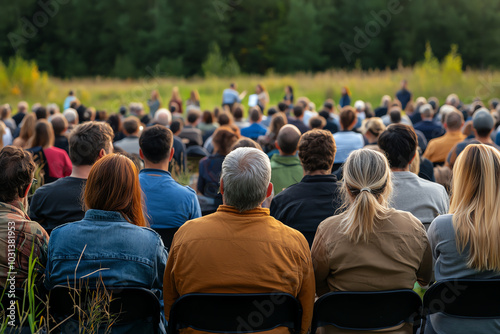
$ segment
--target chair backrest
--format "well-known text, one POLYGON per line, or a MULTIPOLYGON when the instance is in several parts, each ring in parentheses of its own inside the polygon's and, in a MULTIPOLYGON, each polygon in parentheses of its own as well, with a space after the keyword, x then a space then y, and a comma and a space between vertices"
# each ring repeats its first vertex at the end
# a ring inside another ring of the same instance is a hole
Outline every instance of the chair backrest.
POLYGON ((443 313, 451 316, 463 318, 488 319, 500 318, 500 278, 494 279, 480 279, 476 280, 462 279, 450 279, 437 282, 428 289, 424 296, 424 310, 425 314, 443 313))
POLYGON ((160 236, 167 250, 170 250, 171 245, 173 238, 179 227, 175 227, 177 228, 153 228, 153 230, 157 232, 160 236))
POLYGON ((64 319, 71 317, 76 320, 83 315, 77 311, 80 307, 85 312, 97 301, 102 310, 104 304, 108 304, 108 309, 104 311, 112 315, 113 325, 121 325, 128 324, 140 321, 144 323, 151 324, 155 334, 157 334, 160 320, 160 302, 154 293, 148 289, 142 288, 125 287, 121 288, 91 289, 81 289, 79 290, 65 286, 56 286, 50 291, 49 304, 49 309, 54 318, 64 319))
POLYGON ((190 327, 197 330, 215 333, 251 333, 270 330, 281 326, 290 328, 294 332, 299 333, 301 325, 302 309, 299 301, 291 295, 286 293, 233 294, 197 293, 182 295, 172 306, 169 319, 168 334, 175 334, 180 329, 190 327))
POLYGON ((317 328, 327 325, 333 325, 339 328, 359 331, 368 330, 376 330, 390 328, 401 324, 405 322, 413 322, 415 326, 420 324, 420 320, 422 305, 422 301, 418 294, 411 290, 407 289, 400 290, 365 292, 332 292, 324 295, 315 302, 311 332, 314 333, 317 328))

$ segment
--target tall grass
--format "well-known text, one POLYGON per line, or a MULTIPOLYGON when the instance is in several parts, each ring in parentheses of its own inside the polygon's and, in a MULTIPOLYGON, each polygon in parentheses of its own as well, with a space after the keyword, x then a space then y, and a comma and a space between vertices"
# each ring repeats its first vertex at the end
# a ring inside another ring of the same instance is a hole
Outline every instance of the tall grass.
MULTIPOLYGON (((400 85, 401 79, 407 79, 414 97, 422 96, 426 97, 435 96, 443 103, 448 94, 454 92, 466 103, 471 102, 476 96, 484 101, 500 95, 500 71, 487 71, 467 69, 462 72, 462 62, 456 46, 452 46, 450 53, 441 63, 433 56, 431 48, 427 48, 424 61, 412 67, 400 67, 394 70, 371 70, 367 71, 335 69, 320 73, 298 73, 291 75, 279 75, 271 72, 264 76, 256 75, 240 75, 221 78, 216 76, 185 78, 161 77, 162 70, 161 64, 153 64, 144 71, 144 79, 134 80, 94 77, 96 78, 68 79, 47 78, 46 74, 38 72, 35 64, 17 59, 10 62, 8 66, 0 64, 0 102, 14 105, 22 98, 31 103, 40 102, 45 104, 51 102, 61 105, 69 90, 75 90, 77 96, 85 106, 90 106, 116 113, 121 105, 127 105, 131 102, 141 102, 145 103, 154 89, 158 90, 165 106, 169 102, 173 86, 178 86, 183 99, 187 99, 191 90, 198 90, 201 98, 201 108, 210 109, 221 104, 222 91, 232 82, 236 82, 240 91, 247 90, 249 95, 255 92, 255 86, 259 83, 263 84, 269 92, 272 105, 276 105, 284 96, 284 87, 289 84, 294 88, 295 97, 308 96, 319 108, 327 97, 339 101, 341 86, 348 86, 352 93, 352 101, 360 99, 370 103, 375 107, 380 104, 380 98, 386 94, 394 96, 400 85)), ((248 101, 248 96, 242 103, 246 105, 248 101)))

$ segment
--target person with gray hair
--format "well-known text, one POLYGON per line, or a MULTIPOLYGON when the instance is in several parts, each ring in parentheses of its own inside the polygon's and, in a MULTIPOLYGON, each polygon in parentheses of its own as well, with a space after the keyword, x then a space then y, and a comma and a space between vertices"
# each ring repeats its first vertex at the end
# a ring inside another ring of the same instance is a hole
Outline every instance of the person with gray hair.
POLYGON ((25 116, 28 111, 29 106, 27 102, 25 101, 20 101, 17 106, 17 113, 12 117, 18 127, 21 123, 25 116))
POLYGON ((79 118, 78 114, 76 110, 72 108, 67 108, 63 113, 63 115, 66 119, 68 123, 68 133, 72 131, 75 126, 79 124, 79 118))
POLYGON ((440 137, 445 134, 445 130, 441 124, 433 120, 434 113, 433 108, 428 102, 419 108, 420 114, 422 120, 414 125, 414 129, 422 132, 427 140, 428 141, 440 137))
POLYGON ((172 118, 171 112, 164 108, 160 108, 162 109, 158 109, 155 113, 154 120, 154 124, 157 124, 162 125, 167 127, 170 125, 172 118))
MULTIPOLYGON (((301 333, 307 333, 311 323, 314 300, 314 275, 308 243, 302 234, 270 216, 269 210, 261 207, 262 202, 273 192, 270 180, 271 169, 268 156, 258 149, 245 147, 236 149, 227 155, 223 163, 220 190, 223 196, 223 203, 214 214, 189 221, 180 227, 175 236, 168 259, 164 277, 164 298, 165 314, 168 319, 172 305, 181 296, 190 293, 205 293, 209 292, 224 293, 259 293, 282 292, 291 294, 298 299, 302 307, 301 333)), ((244 322, 241 326, 251 328, 251 326, 244 322)))

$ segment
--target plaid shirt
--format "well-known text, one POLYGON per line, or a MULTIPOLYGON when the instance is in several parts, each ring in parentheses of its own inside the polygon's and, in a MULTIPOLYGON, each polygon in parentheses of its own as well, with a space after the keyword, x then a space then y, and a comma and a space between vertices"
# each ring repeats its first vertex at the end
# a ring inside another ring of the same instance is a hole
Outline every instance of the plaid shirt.
POLYGON ((6 278, 15 278, 15 287, 22 287, 24 282, 28 278, 29 258, 33 248, 33 258, 38 258, 38 263, 35 267, 36 276, 38 282, 42 277, 47 259, 47 253, 49 237, 46 231, 36 222, 31 221, 24 209, 23 205, 19 202, 12 204, 13 205, 0 202, 0 287, 6 287, 6 278), (10 242, 15 245, 15 258, 12 269, 10 266, 9 259, 9 253, 14 249, 8 247, 10 240, 15 240, 10 242))

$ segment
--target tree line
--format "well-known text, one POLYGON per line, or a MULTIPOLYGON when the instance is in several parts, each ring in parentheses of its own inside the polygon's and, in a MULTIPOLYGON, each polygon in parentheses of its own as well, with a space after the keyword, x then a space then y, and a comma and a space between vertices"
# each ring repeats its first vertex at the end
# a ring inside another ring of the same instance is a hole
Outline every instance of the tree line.
POLYGON ((140 0, 17 0, 3 2, 0 16, 0 56, 4 62, 15 55, 35 61, 43 71, 57 77, 92 76, 143 77, 152 75, 161 76, 230 75, 241 73, 260 74, 272 72, 283 73, 323 71, 332 68, 360 69, 395 68, 399 65, 410 66, 422 60, 427 41, 438 59, 443 59, 450 49, 450 44, 458 44, 464 67, 481 68, 497 68, 500 64, 500 0, 356 0, 140 0))

